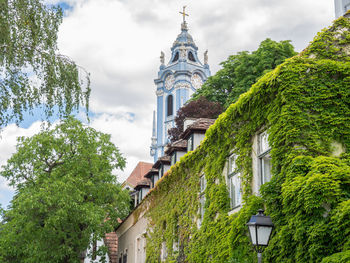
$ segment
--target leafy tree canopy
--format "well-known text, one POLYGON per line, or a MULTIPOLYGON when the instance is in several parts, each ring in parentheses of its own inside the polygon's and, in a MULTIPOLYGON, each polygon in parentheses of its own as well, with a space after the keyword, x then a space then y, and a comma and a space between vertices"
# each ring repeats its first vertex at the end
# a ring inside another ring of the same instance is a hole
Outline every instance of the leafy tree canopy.
POLYGON ((0 262, 21 262, 25 263, 44 262, 79 262, 79 257, 93 241, 101 239, 105 233, 112 231, 117 224, 116 219, 125 217, 128 213, 129 203, 129 196, 116 181, 116 177, 112 174, 112 170, 116 168, 122 169, 125 165, 125 160, 114 144, 110 142, 110 136, 84 126, 77 120, 70 117, 53 129, 46 129, 31 138, 20 138, 17 147, 17 151, 8 161, 1 171, 0 175, 6 178, 16 190, 16 194, 8 210, 4 212, 2 226, 0 223, 0 262))
POLYGON ((200 96, 195 100, 189 102, 179 109, 175 118, 175 128, 169 129, 168 133, 170 137, 171 142, 178 140, 184 128, 184 122, 185 118, 209 118, 216 119, 219 114, 223 112, 223 109, 219 103, 210 101, 206 98, 204 96, 200 96))
POLYGON ((268 38, 262 42, 257 50, 250 53, 247 51, 240 52, 236 55, 232 55, 225 61, 220 64, 224 67, 213 76, 209 77, 200 89, 199 88, 193 96, 194 100, 201 96, 205 96, 208 100, 218 102, 225 108, 237 100, 240 95, 245 92, 262 76, 267 72, 273 69, 284 61, 284 60, 297 54, 289 40, 277 42, 268 38))
POLYGON ((49 7, 43 4, 41 0, 0 0, 0 128, 13 121, 19 122, 23 120, 23 113, 32 110, 37 107, 43 108, 46 117, 52 116, 54 106, 58 106, 59 116, 67 116, 75 109, 79 109, 80 104, 85 104, 87 109, 90 90, 89 75, 85 73, 86 80, 79 76, 79 70, 76 64, 69 58, 58 53, 57 42, 57 34, 59 26, 62 21, 62 10, 58 7, 49 7))

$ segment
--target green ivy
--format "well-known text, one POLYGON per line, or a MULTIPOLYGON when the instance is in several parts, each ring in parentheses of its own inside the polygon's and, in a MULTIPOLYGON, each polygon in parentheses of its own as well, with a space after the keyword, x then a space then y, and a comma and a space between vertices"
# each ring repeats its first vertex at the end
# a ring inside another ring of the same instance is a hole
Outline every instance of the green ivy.
POLYGON ((350 256, 350 156, 347 152, 350 147, 350 20, 343 17, 334 22, 334 25, 318 34, 311 45, 300 54, 290 59, 265 75, 224 112, 207 132, 204 140, 196 150, 188 153, 161 179, 142 204, 149 209, 146 215, 150 221, 146 246, 147 262, 159 262, 162 244, 166 243, 168 255, 167 262, 256 262, 256 256, 250 244, 246 224, 252 214, 256 213, 257 209, 263 206, 275 224, 275 230, 269 246, 264 253, 264 262, 320 262, 324 263, 349 262, 350 256), (260 131, 268 128, 273 164, 273 179, 261 187, 261 197, 252 194, 252 138, 260 131), (243 188, 243 205, 239 212, 229 215, 230 208, 224 170, 228 157, 232 151, 238 155, 237 164, 240 171, 243 188), (207 180, 205 214, 200 229, 197 225, 199 214, 199 177, 204 174, 207 180), (178 241, 180 249, 173 249, 178 241))

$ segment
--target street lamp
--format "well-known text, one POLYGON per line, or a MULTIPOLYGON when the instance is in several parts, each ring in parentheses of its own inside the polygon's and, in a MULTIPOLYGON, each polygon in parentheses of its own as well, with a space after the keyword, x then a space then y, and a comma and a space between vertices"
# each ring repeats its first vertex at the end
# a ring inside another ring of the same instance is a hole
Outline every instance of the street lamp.
POLYGON ((260 209, 259 208, 257 216, 256 214, 252 216, 247 224, 249 230, 250 238, 255 250, 257 251, 258 255, 258 263, 261 263, 262 256, 261 253, 262 253, 264 248, 268 245, 272 231, 274 225, 270 217, 263 214, 264 210, 260 209))

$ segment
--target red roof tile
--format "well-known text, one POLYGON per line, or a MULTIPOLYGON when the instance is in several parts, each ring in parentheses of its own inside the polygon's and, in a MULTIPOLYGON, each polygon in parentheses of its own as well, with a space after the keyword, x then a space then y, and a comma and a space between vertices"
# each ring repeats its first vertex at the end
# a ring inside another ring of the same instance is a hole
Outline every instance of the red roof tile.
POLYGON ((138 183, 144 179, 144 175, 146 175, 152 167, 153 164, 151 163, 143 162, 139 162, 134 169, 130 175, 126 180, 126 182, 127 182, 135 188, 135 187, 138 183))

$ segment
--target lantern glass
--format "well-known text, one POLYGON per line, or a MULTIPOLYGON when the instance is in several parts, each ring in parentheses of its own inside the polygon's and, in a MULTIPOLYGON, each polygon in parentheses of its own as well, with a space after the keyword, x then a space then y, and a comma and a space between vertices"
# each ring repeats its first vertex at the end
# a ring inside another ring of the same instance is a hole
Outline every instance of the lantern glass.
POLYGON ((255 246, 257 245, 256 240, 256 225, 249 225, 248 227, 251 239, 252 244, 255 246))
POLYGON ((269 241, 272 230, 272 227, 270 226, 257 226, 258 238, 258 245, 267 246, 269 241))

